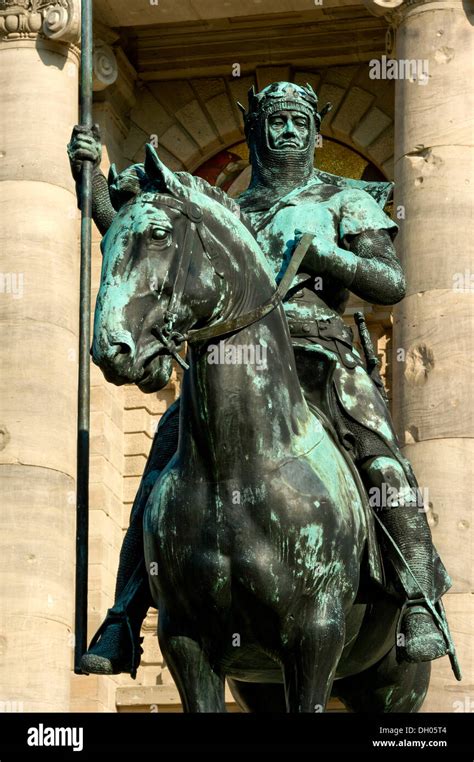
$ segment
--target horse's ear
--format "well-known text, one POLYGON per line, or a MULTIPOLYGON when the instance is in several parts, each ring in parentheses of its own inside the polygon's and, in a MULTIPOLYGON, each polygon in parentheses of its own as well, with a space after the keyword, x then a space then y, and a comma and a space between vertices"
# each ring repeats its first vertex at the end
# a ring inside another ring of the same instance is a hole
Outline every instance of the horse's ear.
POLYGON ((144 166, 147 176, 152 180, 158 181, 164 188, 168 192, 176 196, 182 196, 184 192, 184 187, 176 175, 161 162, 155 149, 151 144, 147 143, 145 147, 146 155, 144 166))

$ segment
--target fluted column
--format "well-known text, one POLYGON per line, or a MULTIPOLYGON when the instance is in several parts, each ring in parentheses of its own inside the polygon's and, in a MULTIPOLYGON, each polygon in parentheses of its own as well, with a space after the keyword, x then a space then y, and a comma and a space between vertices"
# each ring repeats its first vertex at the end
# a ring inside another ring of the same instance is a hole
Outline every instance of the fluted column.
POLYGON ((453 580, 453 588, 444 599, 465 678, 461 685, 453 679, 447 658, 434 663, 430 690, 422 711, 472 711, 473 658, 472 637, 474 576, 473 569, 473 409, 474 239, 472 234, 474 201, 473 150, 474 117, 472 80, 474 76, 474 5, 460 0, 363 0, 372 11, 385 14, 396 32, 393 58, 405 65, 405 75, 395 80, 395 208, 404 207, 396 246, 407 275, 408 294, 394 310, 393 402, 396 425, 421 486, 429 490, 429 518, 437 547, 453 580))
POLYGON ((68 711, 73 647, 75 492, 78 282, 77 208, 65 147, 78 116, 78 82, 79 0, 0 2, 0 332, 0 488, 2 496, 0 511, 0 699, 26 711, 68 711))

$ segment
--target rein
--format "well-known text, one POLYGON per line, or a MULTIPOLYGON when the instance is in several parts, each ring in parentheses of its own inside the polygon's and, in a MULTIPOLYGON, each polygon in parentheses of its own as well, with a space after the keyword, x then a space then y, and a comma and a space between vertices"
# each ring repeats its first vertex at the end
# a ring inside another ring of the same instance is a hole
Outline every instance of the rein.
POLYGON ((206 247, 202 230, 203 215, 200 207, 192 202, 167 197, 163 202, 168 206, 177 210, 189 219, 189 223, 186 227, 177 267, 177 274, 173 284, 170 300, 164 316, 163 328, 157 325, 153 327, 160 340, 173 358, 186 370, 190 367, 178 353, 177 346, 185 342, 195 343, 230 334, 256 323, 270 313, 279 305, 286 294, 300 265, 310 246, 314 236, 308 233, 304 234, 299 241, 284 275, 275 291, 267 301, 258 307, 242 315, 219 322, 213 325, 197 329, 191 329, 184 335, 173 328, 178 316, 176 311, 182 298, 189 271, 197 234, 206 253, 206 247))

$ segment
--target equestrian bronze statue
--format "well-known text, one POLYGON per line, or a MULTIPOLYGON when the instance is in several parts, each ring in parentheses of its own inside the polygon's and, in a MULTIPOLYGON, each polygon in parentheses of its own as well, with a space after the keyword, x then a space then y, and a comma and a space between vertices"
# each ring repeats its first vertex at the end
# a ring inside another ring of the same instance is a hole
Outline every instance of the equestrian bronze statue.
POLYGON ((226 678, 239 705, 249 711, 323 712, 331 695, 339 697, 350 711, 411 712, 419 710, 428 689, 431 661, 448 654, 457 678, 460 674, 441 599, 452 583, 434 547, 415 475, 397 443, 373 349, 362 315, 358 318, 363 356, 354 345, 353 330, 341 319, 351 292, 369 303, 393 305, 405 297, 405 278, 392 244, 398 227, 383 211, 392 183, 367 183, 314 170, 314 148, 324 114, 312 89, 281 81, 250 95, 248 109, 242 107, 252 169, 251 185, 236 201, 198 177, 167 169, 149 144, 145 161, 106 178, 99 170, 100 142, 98 131, 75 128, 68 149, 75 178, 79 185, 83 160, 94 160, 93 215, 102 237, 103 266, 94 322, 93 358, 111 384, 136 384, 143 392, 154 393, 168 384, 174 359, 185 367, 181 396, 162 417, 133 507, 120 558, 115 601, 81 662, 84 674, 136 673, 140 658, 140 628, 149 606, 159 609, 159 643, 187 712, 223 712, 226 678))

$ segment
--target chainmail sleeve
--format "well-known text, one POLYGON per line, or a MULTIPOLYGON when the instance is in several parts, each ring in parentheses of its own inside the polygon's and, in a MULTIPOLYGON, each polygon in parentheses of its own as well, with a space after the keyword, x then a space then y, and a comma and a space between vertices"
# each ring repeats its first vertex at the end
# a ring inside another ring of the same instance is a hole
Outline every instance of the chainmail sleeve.
POLYGON ((354 236, 349 240, 345 240, 349 249, 357 258, 357 264, 352 282, 349 290, 370 303, 391 305, 397 303, 405 296, 406 288, 405 276, 395 251, 391 236, 386 230, 368 230, 354 236))
POLYGON ((107 179, 98 168, 93 174, 92 183, 92 215, 94 222, 102 235, 106 233, 111 224, 116 212, 112 205, 109 193, 109 189, 107 179))

